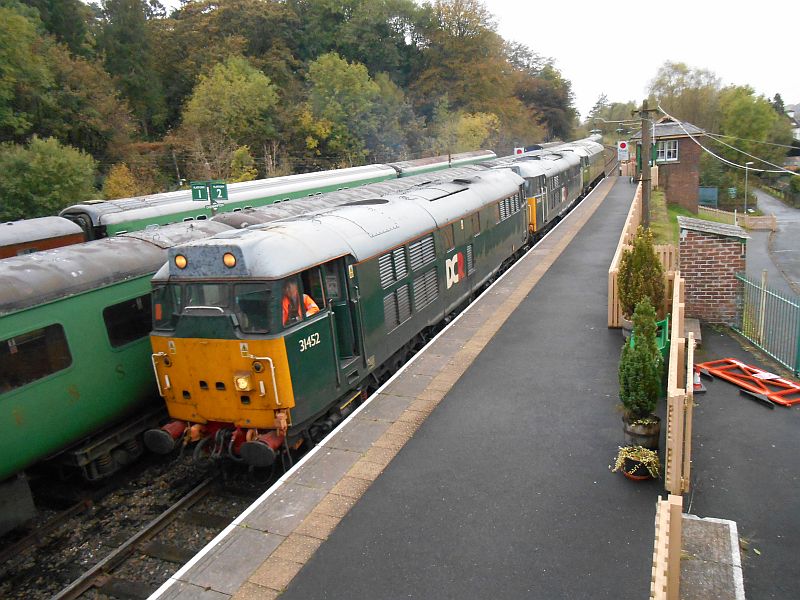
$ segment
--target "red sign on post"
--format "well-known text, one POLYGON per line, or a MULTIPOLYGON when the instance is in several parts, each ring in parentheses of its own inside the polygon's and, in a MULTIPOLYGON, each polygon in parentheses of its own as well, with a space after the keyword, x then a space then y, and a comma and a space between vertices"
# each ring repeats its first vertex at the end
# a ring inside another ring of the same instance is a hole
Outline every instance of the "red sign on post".
POLYGON ((619 141, 617 145, 618 157, 618 161, 627 161, 630 159, 629 152, 628 142, 624 141, 619 141))

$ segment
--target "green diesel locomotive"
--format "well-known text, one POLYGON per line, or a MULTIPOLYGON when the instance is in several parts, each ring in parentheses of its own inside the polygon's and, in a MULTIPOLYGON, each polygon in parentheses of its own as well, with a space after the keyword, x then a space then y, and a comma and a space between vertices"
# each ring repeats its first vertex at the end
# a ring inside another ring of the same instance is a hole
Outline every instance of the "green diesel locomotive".
POLYGON ((282 450, 319 440, 349 412, 368 387, 384 380, 428 334, 525 249, 533 238, 563 215, 585 191, 584 174, 595 179, 603 148, 596 144, 588 151, 556 149, 497 162, 492 169, 476 169, 473 174, 376 198, 365 198, 334 209, 228 233, 171 249, 168 262, 153 279, 153 366, 172 421, 163 427, 146 432, 145 443, 156 452, 168 452, 181 442, 197 441, 215 455, 228 455, 256 466, 268 466, 282 450))

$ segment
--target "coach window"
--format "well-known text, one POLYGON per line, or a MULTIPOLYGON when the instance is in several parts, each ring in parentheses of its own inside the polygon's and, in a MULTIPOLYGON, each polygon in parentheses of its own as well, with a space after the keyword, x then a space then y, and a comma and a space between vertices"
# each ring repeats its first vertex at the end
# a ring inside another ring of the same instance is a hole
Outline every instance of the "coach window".
POLYGON ((455 248, 454 234, 453 223, 448 225, 444 226, 441 230, 445 251, 449 251, 455 248))
POLYGON ((73 363, 63 327, 60 325, 54 324, 0 341, 0 394, 17 388, 67 368, 73 363))
POLYGON ((151 300, 149 295, 145 295, 106 307, 103 311, 103 316, 110 344, 115 348, 145 337, 149 334, 151 325, 151 300))

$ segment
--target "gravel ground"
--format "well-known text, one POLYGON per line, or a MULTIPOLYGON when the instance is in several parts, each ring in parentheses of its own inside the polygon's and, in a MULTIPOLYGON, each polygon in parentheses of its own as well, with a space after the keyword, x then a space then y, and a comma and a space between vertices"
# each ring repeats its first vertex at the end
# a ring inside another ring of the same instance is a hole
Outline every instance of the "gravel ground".
MULTIPOLYGON (((0 598, 34 600, 50 598, 132 536, 203 480, 210 471, 208 465, 192 464, 186 456, 169 459, 151 459, 150 464, 122 476, 123 484, 94 501, 92 508, 66 522, 57 530, 48 536, 40 548, 16 557, 0 567, 0 598)), ((234 518, 268 487, 269 482, 252 483, 244 471, 226 472, 226 486, 235 486, 237 494, 213 494, 196 505, 193 510, 234 518)), ((116 573, 120 577, 151 585, 154 589, 178 569, 179 565, 140 555, 133 558, 116 573)), ((219 530, 178 522, 168 526, 157 538, 159 542, 197 551, 210 541, 219 530)), ((41 511, 42 522, 52 517, 56 512, 46 509, 41 511)), ((93 590, 90 597, 100 599, 108 597, 93 590)), ((10 538, 0 540, 3 545, 15 541, 10 538)))

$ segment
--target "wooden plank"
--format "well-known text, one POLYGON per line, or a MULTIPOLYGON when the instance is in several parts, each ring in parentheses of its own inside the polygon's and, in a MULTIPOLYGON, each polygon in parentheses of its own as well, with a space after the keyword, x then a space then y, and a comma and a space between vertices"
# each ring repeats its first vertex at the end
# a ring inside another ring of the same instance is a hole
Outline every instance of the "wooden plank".
POLYGON ((669 514, 669 519, 668 523, 669 531, 668 537, 667 578, 667 600, 680 600, 680 582, 682 535, 682 497, 678 495, 669 495, 667 502, 669 514))

